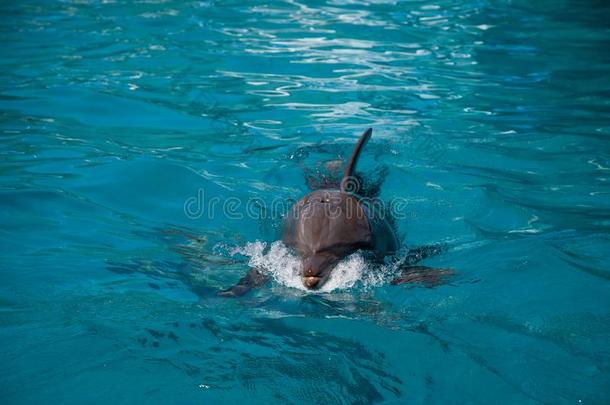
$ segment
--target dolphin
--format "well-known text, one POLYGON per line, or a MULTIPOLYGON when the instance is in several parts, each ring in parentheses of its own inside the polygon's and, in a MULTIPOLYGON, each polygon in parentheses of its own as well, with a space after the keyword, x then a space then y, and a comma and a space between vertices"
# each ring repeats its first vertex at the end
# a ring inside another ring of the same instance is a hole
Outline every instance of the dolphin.
MULTIPOLYGON (((372 135, 372 128, 368 128, 361 136, 352 153, 344 172, 338 189, 322 189, 311 192, 295 203, 288 215, 284 219, 282 240, 284 244, 298 254, 301 261, 301 273, 303 286, 311 290, 319 289, 328 279, 336 265, 346 257, 358 251, 370 252, 375 261, 382 263, 385 257, 395 255, 400 245, 394 228, 388 221, 388 216, 383 207, 357 194, 360 184, 354 173, 358 160, 364 146, 372 135)), ((391 283, 400 284, 407 282, 421 282, 433 284, 444 275, 452 274, 447 269, 431 269, 421 266, 414 267, 408 266, 403 269, 402 276, 391 283)), ((222 296, 239 296, 267 282, 267 276, 257 269, 252 269, 234 286, 218 293, 222 296)), ((410 264, 437 253, 441 250, 433 247, 426 247, 408 252, 407 259, 410 264)))

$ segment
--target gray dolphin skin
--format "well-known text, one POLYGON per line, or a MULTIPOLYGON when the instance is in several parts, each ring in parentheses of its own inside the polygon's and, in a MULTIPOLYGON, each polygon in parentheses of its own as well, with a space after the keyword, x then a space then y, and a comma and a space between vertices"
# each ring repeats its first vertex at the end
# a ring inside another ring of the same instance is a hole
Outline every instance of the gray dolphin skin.
POLYGON ((382 260, 385 256, 394 254, 398 248, 398 242, 393 229, 386 221, 382 213, 376 211, 363 200, 348 190, 355 180, 353 174, 362 149, 372 134, 372 129, 368 128, 362 135, 353 152, 345 170, 340 190, 317 190, 307 195, 296 203, 285 221, 283 239, 285 245, 298 253, 302 263, 303 285, 309 289, 320 288, 328 278, 332 270, 342 259, 359 250, 368 250, 373 252, 378 259, 382 260))
MULTIPOLYGON (((393 227, 388 223, 384 212, 378 206, 350 191, 356 182, 353 174, 362 149, 371 136, 373 130, 369 128, 361 136, 353 151, 342 178, 339 189, 315 190, 297 202, 284 220, 283 235, 284 244, 297 253, 301 260, 301 272, 303 285, 310 290, 318 289, 326 282, 335 266, 343 259, 357 251, 370 251, 376 260, 382 262, 385 256, 394 255, 400 246, 393 227)), ((227 296, 239 296, 266 282, 267 277, 257 269, 251 269, 234 287, 221 291, 218 295, 227 296)), ((394 281, 393 284, 415 281, 429 281, 426 276, 421 276, 426 268, 419 266, 415 274, 409 273, 408 268, 403 271, 403 277, 394 281)), ((430 248, 426 248, 408 253, 413 257, 417 257, 418 261, 437 252, 430 248)))

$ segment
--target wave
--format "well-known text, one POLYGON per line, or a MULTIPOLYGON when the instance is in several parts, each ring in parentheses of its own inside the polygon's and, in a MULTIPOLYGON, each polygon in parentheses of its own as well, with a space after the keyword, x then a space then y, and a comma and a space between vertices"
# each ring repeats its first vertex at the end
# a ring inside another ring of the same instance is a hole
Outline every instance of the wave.
POLYGON ((332 271, 327 281, 317 290, 309 290, 303 286, 300 271, 300 259, 295 255, 280 241, 276 241, 270 244, 262 241, 250 242, 243 246, 233 248, 230 252, 231 255, 241 255, 249 257, 249 266, 256 268, 270 276, 279 284, 311 293, 326 293, 338 290, 345 290, 355 288, 362 288, 366 289, 379 286, 388 282, 395 277, 398 270, 398 264, 394 263, 386 264, 373 263, 366 259, 361 253, 357 252, 343 259, 332 271))

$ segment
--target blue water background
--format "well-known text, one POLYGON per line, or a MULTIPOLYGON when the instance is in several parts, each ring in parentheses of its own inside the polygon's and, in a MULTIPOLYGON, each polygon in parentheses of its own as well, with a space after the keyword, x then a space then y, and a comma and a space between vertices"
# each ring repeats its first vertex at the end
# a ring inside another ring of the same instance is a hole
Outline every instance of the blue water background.
POLYGON ((601 404, 610 402, 610 9, 607 2, 551 1, 269 1, 84 1, 4 1, 0 6, 0 402, 4 404, 59 403, 236 403, 494 403, 601 404), (183 204, 203 189, 207 198, 268 201, 298 197, 307 191, 303 173, 320 161, 346 156, 359 134, 369 125, 375 132, 362 157, 363 172, 384 165, 389 169, 381 197, 407 199, 408 215, 397 223, 407 246, 444 243, 449 250, 424 264, 453 268, 457 275, 437 288, 359 285, 327 294, 308 294, 275 282, 241 299, 220 299, 214 292, 233 283, 248 269, 247 258, 231 255, 231 248, 277 240, 277 220, 188 217, 183 204))

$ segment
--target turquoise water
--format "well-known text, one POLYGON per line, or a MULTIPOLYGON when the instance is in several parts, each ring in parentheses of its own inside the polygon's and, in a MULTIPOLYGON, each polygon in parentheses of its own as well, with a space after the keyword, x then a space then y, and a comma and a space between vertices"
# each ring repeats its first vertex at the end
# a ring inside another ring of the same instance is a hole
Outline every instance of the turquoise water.
POLYGON ((610 8, 604 2, 548 1, 409 2, 341 0, 323 2, 89 1, 2 1, 0 29, 0 168, 2 175, 0 195, 0 403, 214 403, 239 401, 261 403, 498 403, 599 404, 610 402, 610 51, 610 8), (269 202, 298 198, 307 192, 304 173, 316 172, 320 162, 346 156, 359 134, 369 125, 375 132, 360 161, 363 174, 388 169, 381 197, 406 201, 406 214, 397 223, 405 245, 443 244, 448 250, 423 264, 454 269, 456 275, 436 288, 389 285, 383 271, 356 254, 341 264, 343 270, 326 291, 310 294, 299 288, 290 253, 276 243, 279 219, 266 214, 269 202), (216 297, 216 291, 234 284, 252 263, 266 267, 275 280, 239 300, 216 297), (213 199, 235 201, 238 214, 253 200, 251 215, 207 215, 200 208, 213 199))

